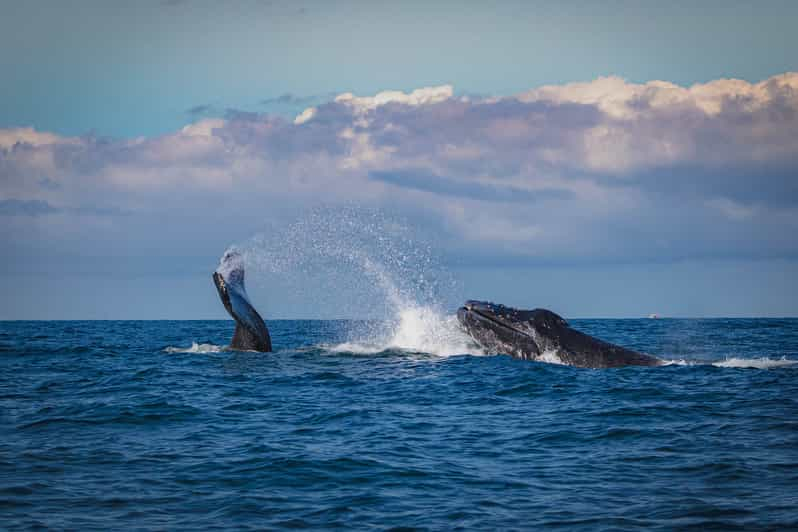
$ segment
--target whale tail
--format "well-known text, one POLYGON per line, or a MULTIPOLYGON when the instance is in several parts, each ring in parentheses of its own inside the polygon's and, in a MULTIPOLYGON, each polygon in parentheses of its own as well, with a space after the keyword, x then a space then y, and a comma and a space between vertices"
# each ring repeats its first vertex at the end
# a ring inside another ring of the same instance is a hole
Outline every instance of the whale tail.
POLYGON ((237 323, 231 342, 231 348, 239 350, 251 350, 265 352, 270 352, 272 349, 268 330, 266 330, 265 341, 262 336, 255 334, 248 328, 240 323, 237 323))
POLYGON ((250 302, 244 286, 244 271, 243 260, 239 252, 233 249, 226 252, 222 258, 219 266, 213 275, 213 279, 223 305, 230 315, 236 321, 236 326, 231 343, 233 349, 268 352, 272 350, 270 335, 265 322, 250 302))

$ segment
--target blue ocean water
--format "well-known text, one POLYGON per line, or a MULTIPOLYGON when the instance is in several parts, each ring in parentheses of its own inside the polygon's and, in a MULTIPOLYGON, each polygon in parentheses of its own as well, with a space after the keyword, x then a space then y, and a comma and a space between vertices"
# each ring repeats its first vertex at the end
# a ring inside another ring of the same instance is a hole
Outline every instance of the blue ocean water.
POLYGON ((66 529, 354 528, 631 530, 636 529, 781 529, 798 527, 798 364, 798 319, 665 320, 575 320, 572 325, 598 337, 678 362, 664 367, 590 370, 469 353, 459 344, 423 349, 423 334, 410 350, 359 340, 353 331, 374 329, 373 325, 341 321, 270 321, 276 352, 270 354, 224 351, 234 327, 231 321, 0 322, 0 527, 11 530, 35 527, 66 529))

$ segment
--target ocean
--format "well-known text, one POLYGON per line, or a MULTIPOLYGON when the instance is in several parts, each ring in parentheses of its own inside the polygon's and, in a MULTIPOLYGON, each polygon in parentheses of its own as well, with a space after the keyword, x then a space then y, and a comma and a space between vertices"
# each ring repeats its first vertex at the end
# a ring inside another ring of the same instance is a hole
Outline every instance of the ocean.
POLYGON ((450 317, 410 313, 397 323, 338 321, 269 321, 275 353, 226 351, 234 326, 232 321, 96 321, 0 322, 0 529, 43 528, 86 530, 131 529, 390 529, 745 530, 798 528, 798 319, 683 319, 572 320, 572 325, 594 336, 672 361, 666 367, 589 370, 483 354, 459 334, 450 317))

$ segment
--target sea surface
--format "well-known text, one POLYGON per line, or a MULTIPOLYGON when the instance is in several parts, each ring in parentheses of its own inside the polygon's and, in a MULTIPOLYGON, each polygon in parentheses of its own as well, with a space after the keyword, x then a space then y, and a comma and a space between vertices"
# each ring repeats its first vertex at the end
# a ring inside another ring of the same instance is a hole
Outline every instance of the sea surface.
POLYGON ((135 529, 392 529, 743 530, 798 529, 798 319, 574 320, 572 325, 595 336, 672 361, 667 367, 590 370, 482 354, 454 331, 451 319, 419 314, 405 316, 402 324, 340 321, 269 321, 276 352, 269 354, 225 350, 233 329, 232 321, 108 321, 0 322, 0 529, 46 528, 82 530, 135 529))

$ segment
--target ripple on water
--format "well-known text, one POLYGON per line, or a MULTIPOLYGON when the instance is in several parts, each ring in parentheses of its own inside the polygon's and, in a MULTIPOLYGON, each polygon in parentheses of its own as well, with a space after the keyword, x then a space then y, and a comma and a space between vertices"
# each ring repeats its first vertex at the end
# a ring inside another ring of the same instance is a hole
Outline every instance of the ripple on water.
POLYGON ((106 322, 0 323, 0 513, 6 528, 106 529, 110 527, 157 529, 248 528, 513 529, 788 529, 798 527, 793 493, 798 492, 798 368, 795 364, 798 320, 702 320, 686 323, 679 320, 585 320, 576 324, 588 332, 622 344, 632 344, 663 357, 675 352, 690 364, 614 371, 586 370, 516 360, 505 356, 434 353, 377 343, 366 350, 341 349, 352 327, 345 322, 272 322, 277 352, 269 354, 227 351, 231 322, 106 322))

